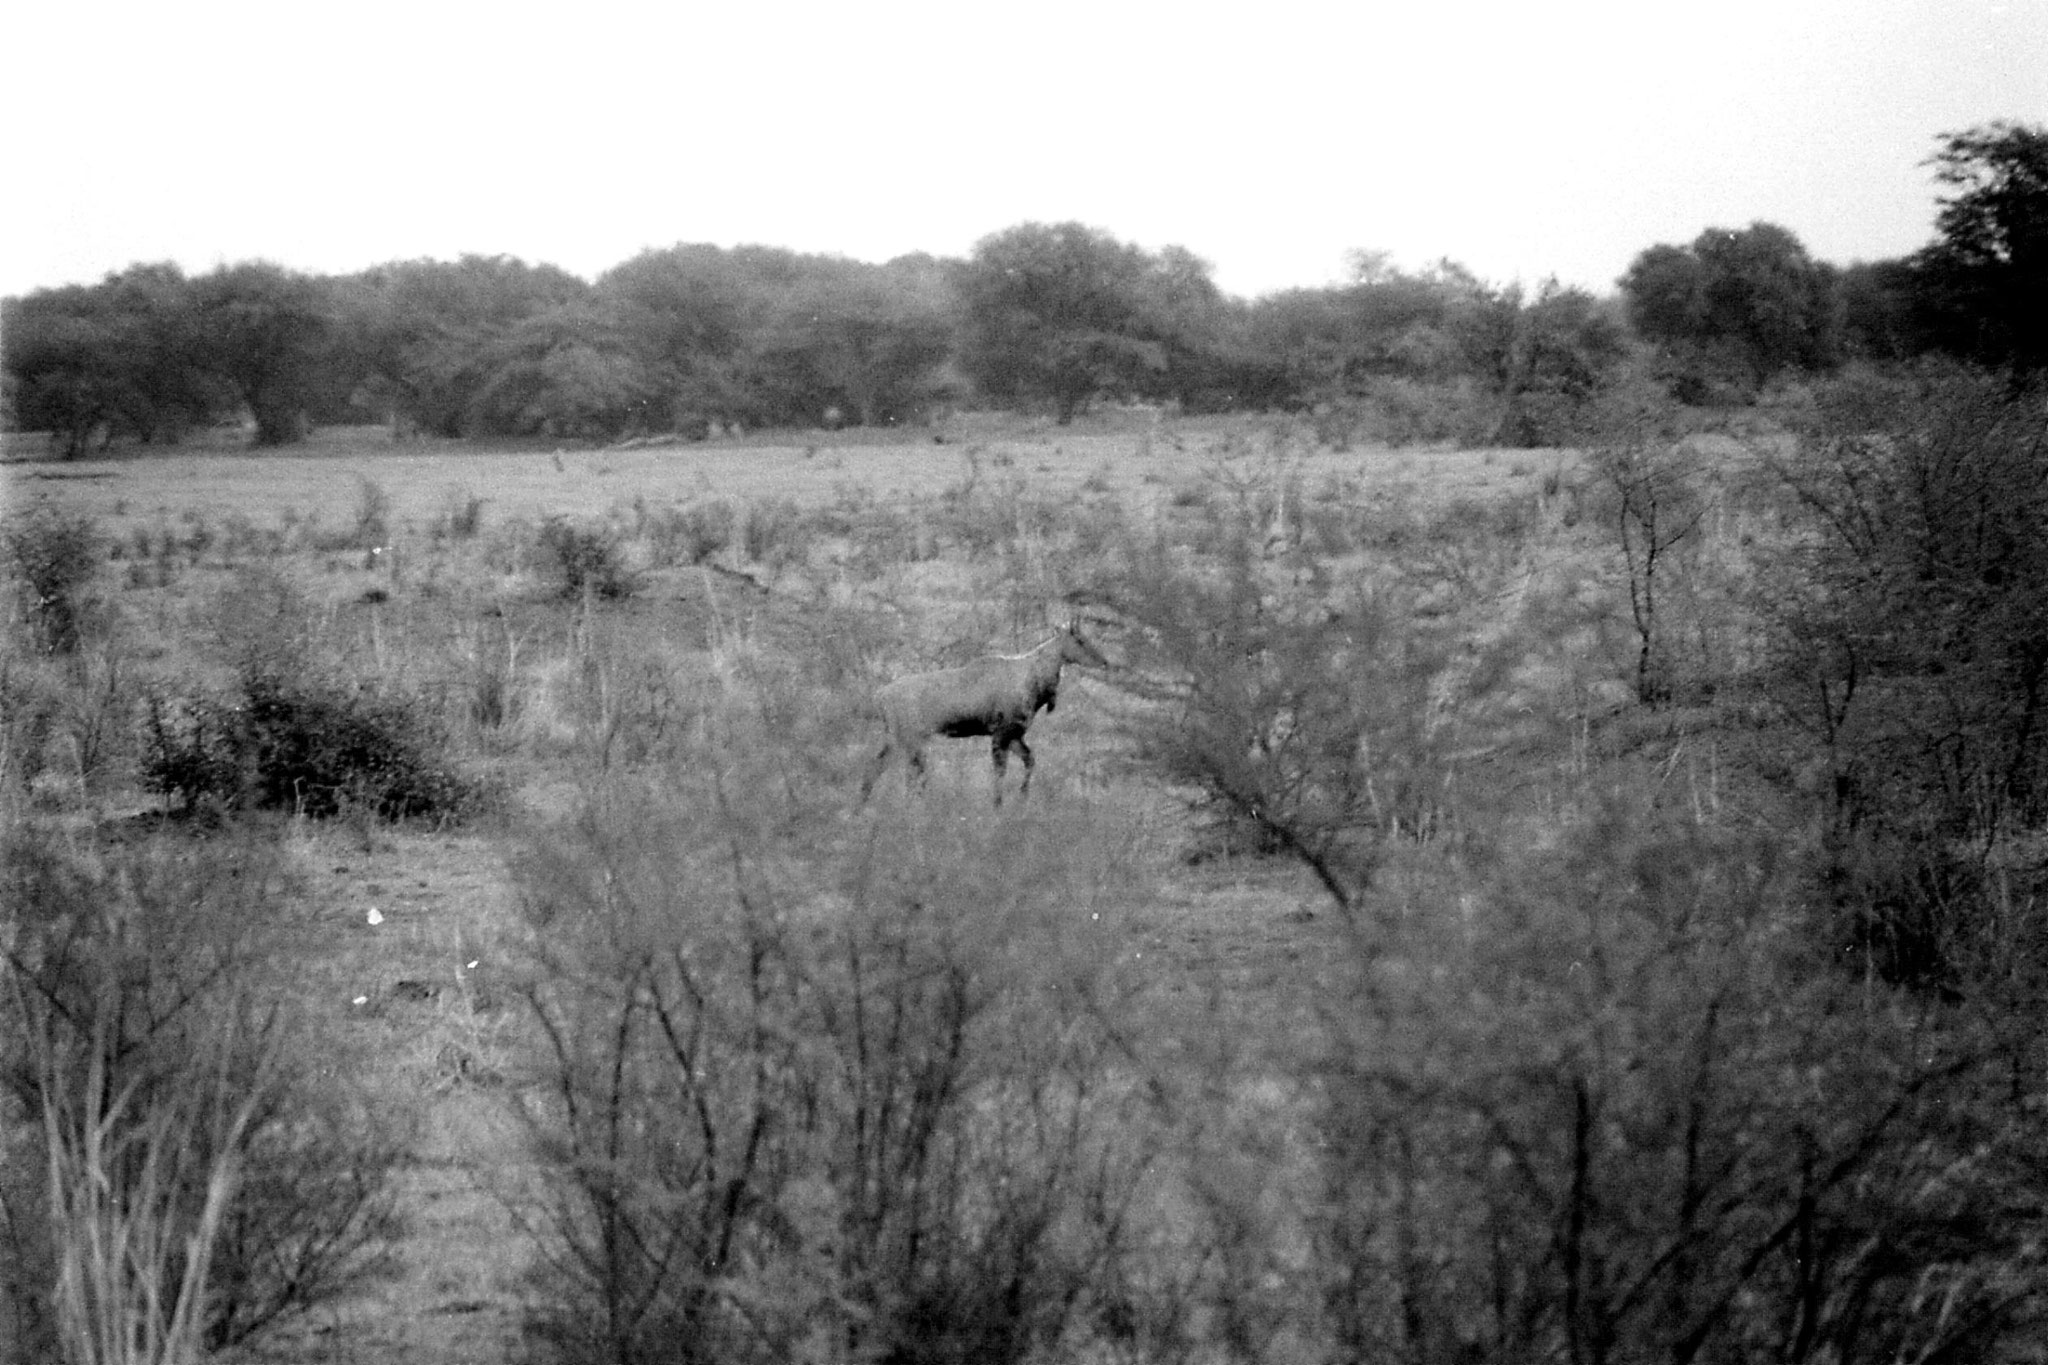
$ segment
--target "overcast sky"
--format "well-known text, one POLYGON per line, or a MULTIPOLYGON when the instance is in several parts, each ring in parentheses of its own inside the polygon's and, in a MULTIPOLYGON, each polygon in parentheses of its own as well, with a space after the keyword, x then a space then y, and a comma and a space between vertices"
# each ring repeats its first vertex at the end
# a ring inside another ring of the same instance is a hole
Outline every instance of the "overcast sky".
POLYGON ((1235 4, 1110 0, 643 3, 579 0, 529 5, 367 0, 322 4, 70 1, 10 7, 1 25, 6 207, 0 210, 0 295, 97 278, 134 262, 173 259, 193 273, 249 258, 330 274, 397 259, 503 253, 593 276, 644 249, 683 241, 754 242, 878 261, 910 250, 964 256, 981 236, 1024 221, 1079 220, 1150 248, 1179 243, 1212 263, 1220 286, 1241 296, 1338 280, 1351 248, 1382 249, 1407 268, 1450 257, 1491 281, 1559 279, 1605 292, 1641 248, 1764 219, 1790 228, 1816 256, 1841 263, 1904 254, 1928 241, 1935 205, 1926 160, 1937 134, 2001 117, 2048 124, 2048 0, 1718 0, 1708 3, 1454 0, 1260 0, 1235 4))

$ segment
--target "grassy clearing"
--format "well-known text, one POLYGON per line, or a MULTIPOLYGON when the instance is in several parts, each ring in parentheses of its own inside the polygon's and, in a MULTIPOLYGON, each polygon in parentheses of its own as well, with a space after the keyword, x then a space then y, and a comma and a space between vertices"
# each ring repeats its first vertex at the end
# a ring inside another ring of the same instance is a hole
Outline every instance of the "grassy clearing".
MULTIPOLYGON (((388 492, 394 524, 428 530, 452 493, 482 497, 491 522, 558 515, 595 517, 643 500, 656 507, 712 498, 743 499, 786 497, 814 506, 857 488, 880 498, 921 496, 968 481, 971 450, 991 482, 1010 478, 1057 497, 1080 489, 1151 501, 1193 485, 1211 462, 1234 449, 1270 449, 1275 433, 1293 430, 1278 420, 1210 419, 1174 425, 1162 436, 1141 422, 1105 418, 1064 427, 990 421, 903 439, 886 433, 832 432, 799 441, 782 435, 626 449, 483 449, 466 442, 392 444, 382 428, 324 429, 290 453, 255 455, 237 446, 189 445, 171 453, 124 454, 120 459, 6 465, 6 496, 17 499, 48 491, 118 534, 200 515, 215 523, 234 513, 267 527, 289 510, 334 532, 350 524, 364 478, 388 492)), ((1342 454, 1296 448, 1294 465, 1310 488, 1355 480, 1379 497, 1501 494, 1535 486, 1560 458, 1552 453, 1362 448, 1342 454)))

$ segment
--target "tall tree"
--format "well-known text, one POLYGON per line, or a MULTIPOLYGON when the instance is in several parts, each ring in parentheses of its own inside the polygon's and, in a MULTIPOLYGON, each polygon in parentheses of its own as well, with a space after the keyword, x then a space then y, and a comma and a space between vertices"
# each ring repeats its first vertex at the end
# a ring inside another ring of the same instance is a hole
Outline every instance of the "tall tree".
POLYGON ((174 443, 189 425, 205 421, 226 402, 221 386, 202 369, 191 285, 174 264, 135 265, 92 286, 69 286, 8 301, 4 322, 5 362, 19 421, 30 428, 53 430, 67 458, 82 454, 91 441, 123 435, 174 443))
POLYGON ((1688 248, 1659 243, 1639 254, 1621 281, 1631 322, 1641 336, 1659 345, 1679 368, 1681 397, 1698 400, 1720 379, 1753 390, 1786 370, 1827 368, 1838 360, 1841 339, 1834 268, 1813 259, 1793 233, 1778 225, 1757 221, 1744 230, 1708 228, 1688 248))
POLYGON ((772 300, 772 320, 759 343, 764 380, 777 390, 780 421, 817 422, 836 410, 841 418, 864 426, 912 418, 928 408, 942 387, 938 372, 951 350, 950 293, 918 265, 876 266, 833 257, 806 257, 801 275, 772 300))
POLYGON ((587 299, 591 288, 581 280, 550 265, 532 266, 514 257, 468 255, 455 262, 424 260, 387 263, 338 283, 347 346, 364 381, 395 413, 440 436, 454 437, 485 429, 478 401, 493 378, 492 364, 506 354, 502 342, 525 321, 587 299))
POLYGON ((200 355, 206 365, 233 385, 255 418, 257 445, 281 445, 304 440, 308 415, 324 378, 334 332, 334 303, 323 281, 263 261, 222 267, 195 282, 196 316, 200 355))
POLYGON ((682 244, 644 252, 601 275, 595 288, 598 304, 619 326, 624 343, 636 354, 652 388, 652 420, 665 429, 680 429, 709 420, 760 420, 748 390, 749 342, 761 332, 761 301, 749 287, 749 277, 777 273, 761 248, 745 260, 712 244, 682 244))
POLYGON ((1565 444, 1583 435, 1583 424, 1592 404, 1630 354, 1626 328, 1611 308, 1585 291, 1561 286, 1554 279, 1544 282, 1531 302, 1523 303, 1519 287, 1499 291, 1505 307, 1505 345, 1490 375, 1503 403, 1503 418, 1496 438, 1504 444, 1526 446, 1565 444))
POLYGON ((1875 361, 1902 361, 1926 348, 1919 301, 1923 272, 1910 260, 1890 259, 1854 263, 1842 270, 1838 284, 1842 319, 1842 348, 1845 356, 1875 361))
POLYGON ((175 263, 138 264, 107 278, 101 287, 115 321, 117 362, 123 373, 122 425, 145 442, 176 443, 188 427, 208 420, 217 412, 233 406, 233 398, 204 367, 194 288, 175 263))
POLYGON ((118 366, 117 325, 103 292, 84 286, 66 286, 6 300, 0 319, 0 346, 4 346, 4 365, 13 390, 14 419, 27 429, 52 431, 66 459, 85 454, 96 434, 108 432, 121 407, 124 378, 118 366))
POLYGON ((496 433, 608 440, 646 424, 650 386, 647 376, 613 322, 589 301, 578 301, 519 320, 494 341, 487 361, 489 377, 472 404, 479 429, 496 433))
POLYGON ((1915 261, 1921 280, 1920 295, 1932 339, 1941 349, 2029 373, 2048 368, 2048 128, 1999 121, 1944 135, 1932 160, 1936 180, 1953 192, 1939 200, 1938 237, 1915 261))
POLYGON ((1446 260, 1418 273, 1393 268, 1383 252, 1354 251, 1351 284, 1327 289, 1299 289, 1268 296, 1251 305, 1250 331, 1259 348, 1285 369, 1293 396, 1317 398, 1364 391, 1375 379, 1448 380, 1476 373, 1494 382, 1506 355, 1521 300, 1485 285, 1463 266, 1446 260))
POLYGON ((1050 399, 1063 425, 1099 391, 1140 391, 1166 369, 1166 350, 1147 302, 1157 264, 1147 253, 1100 230, 1072 222, 1053 225, 1029 222, 982 239, 958 275, 964 330, 961 365, 986 394, 1006 400, 1050 399))

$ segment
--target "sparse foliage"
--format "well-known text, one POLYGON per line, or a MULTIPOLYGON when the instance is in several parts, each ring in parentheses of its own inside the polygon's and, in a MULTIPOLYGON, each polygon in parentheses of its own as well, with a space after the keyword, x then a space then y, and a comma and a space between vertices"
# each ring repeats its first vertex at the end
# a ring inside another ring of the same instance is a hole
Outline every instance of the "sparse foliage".
POLYGON ((29 1300, 8 1307, 50 1317, 66 1342, 92 1361, 136 1332, 221 1348, 344 1291, 377 1264, 377 1246, 393 1225, 392 1150, 308 1066, 295 1022, 276 1002, 276 910, 294 891, 277 848, 244 831, 194 844, 171 838, 81 851, 24 825, 6 830, 0 868, 10 927, 0 965, 0 1124, 27 1118, 41 1128, 45 1205, 0 1167, 0 1242, 27 1272, 4 1286, 29 1300))
POLYGON ((1163 704, 1133 722, 1141 755, 1170 780, 1192 784, 1263 847, 1300 860, 1342 911, 1356 909, 1392 836, 1432 834, 1448 813, 1450 731, 1437 713, 1436 692, 1446 660, 1443 641, 1414 626, 1395 594, 1338 582, 1313 560, 1265 555, 1270 515, 1255 499, 1222 497, 1210 500, 1209 563, 1190 564, 1165 541, 1140 548, 1107 596, 1132 627, 1128 678, 1163 704))
POLYGON ((1498 1360, 1997 1358, 2040 1330, 2041 1249, 2027 1205, 2042 1173, 2026 1156, 2027 1108, 2001 1081, 2020 1038, 1930 1020, 1909 1004, 1831 975, 1783 928, 1799 879, 1764 845, 1694 827, 1664 828, 1634 796, 1567 830, 1555 855, 1525 853, 1449 915, 1437 905, 1383 918, 1360 945, 1356 986, 1330 1003, 1332 1048, 1315 1072, 1323 1195, 1313 1206, 1322 1319, 1340 1355, 1405 1361, 1498 1360))
POLYGON ((1637 700, 1648 707, 1671 702, 1679 689, 1672 626, 1665 612, 1674 575, 1681 568, 1684 549, 1697 540, 1707 510, 1703 477, 1692 456, 1652 414, 1636 414, 1624 421, 1594 453, 1594 463, 1609 499, 1611 522, 1626 573, 1630 616, 1638 641, 1634 683, 1637 700))
POLYGON ((1093 1011, 1105 972, 1075 938, 1113 879, 1111 846, 1074 816, 1032 816, 1003 826, 907 807, 850 847, 809 839, 812 794, 784 783, 798 737, 721 707, 704 748, 654 796, 615 786, 575 823, 539 842, 525 866, 526 910, 544 948, 525 993, 549 1040, 552 1095, 532 1116, 552 1165, 543 1227, 550 1274, 535 1326, 566 1360, 889 1358, 907 1361, 1022 1361, 1053 1347, 1087 1314, 1095 1278, 1120 1245, 1122 1221, 1147 1153, 1129 1095, 1110 1083, 1108 1041, 1093 1011))
POLYGON ((38 502, 9 516, 1 528, 8 570, 19 592, 33 648, 47 654, 70 654, 78 649, 83 639, 91 604, 88 591, 103 553, 100 531, 90 516, 65 512, 52 503, 38 502))

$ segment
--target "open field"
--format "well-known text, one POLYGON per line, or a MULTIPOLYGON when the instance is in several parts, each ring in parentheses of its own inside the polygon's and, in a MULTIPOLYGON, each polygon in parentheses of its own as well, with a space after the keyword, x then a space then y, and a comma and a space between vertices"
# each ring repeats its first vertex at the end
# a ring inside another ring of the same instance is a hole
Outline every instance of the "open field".
MULTIPOLYGON (((453 493, 482 496, 492 518, 600 515, 642 499, 659 506, 710 496, 741 498, 786 497, 815 505, 856 487, 880 497, 927 496, 968 480, 970 450, 992 478, 1010 474, 1036 491, 1062 495, 1087 487, 1125 499, 1160 499, 1195 483, 1228 442, 1269 443, 1285 421, 1197 420, 1164 427, 1137 416, 1059 428, 1046 424, 962 420, 940 429, 938 442, 922 432, 895 440, 888 433, 818 432, 803 440, 773 433, 742 440, 616 449, 481 449, 469 442, 393 441, 378 427, 318 431, 305 447, 277 453, 196 441, 167 454, 133 446, 112 459, 23 464, 41 438, 17 437, 0 482, 10 500, 48 493, 97 516, 128 519, 237 514, 262 521, 291 510, 332 524, 356 499, 360 479, 373 479, 390 493, 396 517, 423 526, 453 493)), ((1484 450, 1360 450, 1296 449, 1293 466, 1306 481, 1355 480, 1375 496, 1437 498, 1533 491, 1545 474, 1573 463, 1570 454, 1484 450)))
MULTIPOLYGON (((1694 700, 1638 711, 1627 576, 1590 472, 1572 451, 1328 450, 1286 422, 1111 415, 1066 429, 989 421, 889 441, 867 433, 604 450, 489 450, 334 431, 279 457, 227 449, 0 467, 5 506, 89 516, 100 540, 75 663, 11 655, 5 811, 11 827, 102 856, 191 839, 140 780, 189 716, 191 744, 302 674, 347 707, 401 706, 477 797, 455 815, 383 821, 358 794, 332 813, 241 816, 287 886, 250 979, 286 1010, 309 1084, 391 1145, 383 1194, 394 1214, 345 1283, 229 1352, 238 1361, 455 1363, 598 1358, 595 1255, 600 1213, 723 1228, 726 1241, 663 1261, 662 1333, 705 1333, 707 1358, 868 1360, 898 1331, 904 1360, 1305 1360, 1401 1314, 1360 1285, 1408 1285, 1403 1359, 1436 1360, 1477 1327, 1456 1186, 1500 1218, 1481 1264, 1548 1263, 1563 1207, 1525 1211, 1577 1157, 1563 1147, 1579 1051, 1632 1110, 1610 1210, 1657 1183, 1666 1100, 1731 1068, 1730 1113, 1771 1115, 1768 1064, 1672 1053, 1666 1041, 1788 989, 1732 943, 1782 941, 1799 820, 1768 781, 1773 736, 1694 700), (886 679, 1032 645, 1074 615, 1112 666, 1075 668, 1029 734, 1038 762, 1030 800, 992 807, 984 743, 938 739, 922 792, 891 771, 869 804, 856 797, 875 736, 863 699, 886 679), (929 1165, 887 1165, 898 1105, 932 1104, 929 1165), (1017 1316, 976 1298, 1007 1275, 1069 1316, 1017 1316), (858 1243, 928 1199, 956 1221, 858 1243), (603 1203, 624 1170, 651 1182, 647 1208, 603 1203), (1386 1249, 1408 1236, 1440 1239, 1428 1274, 1386 1249), (1746 915, 1736 940, 1692 933, 1695 913, 1746 915), (719 1166, 758 1146, 786 1165, 719 1166), (1000 1202, 1039 1189, 1045 1218, 1000 1202), (936 1320, 996 1333, 977 1347, 936 1320)), ((1700 548, 1667 581, 1667 610, 1702 657, 1734 658, 1741 549, 1773 526, 1731 464, 1712 473, 1700 548)))

